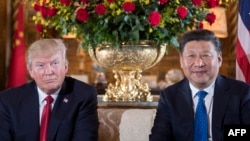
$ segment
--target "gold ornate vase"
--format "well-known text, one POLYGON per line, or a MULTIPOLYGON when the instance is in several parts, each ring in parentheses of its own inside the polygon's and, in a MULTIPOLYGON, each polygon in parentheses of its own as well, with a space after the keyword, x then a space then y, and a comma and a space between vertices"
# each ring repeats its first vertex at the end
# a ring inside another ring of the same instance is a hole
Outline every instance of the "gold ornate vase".
POLYGON ((116 80, 114 84, 109 84, 106 90, 105 94, 103 98, 104 101, 152 101, 152 97, 147 83, 143 83, 140 81, 142 74, 141 76, 142 71, 150 68, 156 64, 161 60, 165 53, 166 49, 166 45, 158 45, 151 41, 141 41, 135 44, 130 44, 123 42, 120 47, 117 47, 112 44, 106 43, 101 44, 94 49, 89 50, 90 57, 99 65, 109 69, 113 70, 115 80, 116 80))

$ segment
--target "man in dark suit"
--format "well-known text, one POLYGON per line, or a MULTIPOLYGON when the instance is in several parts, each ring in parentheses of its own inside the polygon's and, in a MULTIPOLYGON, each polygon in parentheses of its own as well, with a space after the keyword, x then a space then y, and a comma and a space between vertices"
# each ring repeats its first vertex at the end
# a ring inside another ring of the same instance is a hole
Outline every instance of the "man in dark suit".
POLYGON ((217 141, 225 140, 223 138, 224 125, 235 124, 243 124, 245 125, 250 124, 250 86, 245 83, 219 75, 219 69, 222 63, 221 45, 219 39, 215 37, 213 32, 206 30, 193 30, 184 34, 180 42, 180 46, 179 50, 181 67, 186 77, 181 81, 164 89, 161 93, 154 124, 151 131, 150 141, 195 141, 193 140, 206 141, 210 140, 217 141), (201 117, 202 114, 198 115, 201 108, 197 107, 203 107, 205 115, 200 118, 201 123, 195 120, 196 118, 201 117), (204 99, 200 100, 200 96, 196 93, 202 90, 205 95, 204 99), (195 135, 197 129, 198 135, 195 135), (201 130, 198 126, 202 128, 201 130))
POLYGON ((97 141, 98 137, 98 130, 97 101, 97 93, 94 87, 70 77, 65 76, 68 70, 68 62, 66 56, 66 47, 61 39, 44 39, 34 42, 27 51, 27 66, 30 76, 35 80, 18 87, 5 90, 0 93, 0 141, 78 141, 97 141), (52 109, 50 114, 47 119, 48 124, 46 124, 43 111, 48 103, 52 102, 48 107, 52 109), (49 96, 51 100, 50 102, 43 99, 49 96), (42 129, 39 128, 45 124, 49 126, 46 126, 42 129), (40 132, 44 129, 44 132, 40 132))

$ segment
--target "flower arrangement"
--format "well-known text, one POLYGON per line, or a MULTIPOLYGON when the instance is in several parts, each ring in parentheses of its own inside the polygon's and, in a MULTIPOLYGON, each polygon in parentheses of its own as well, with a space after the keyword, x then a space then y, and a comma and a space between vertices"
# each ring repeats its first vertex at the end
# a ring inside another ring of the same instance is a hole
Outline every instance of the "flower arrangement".
POLYGON ((48 33, 48 29, 53 28, 61 35, 72 33, 75 34, 78 39, 83 41, 84 46, 90 46, 95 47, 99 44, 106 41, 111 42, 115 44, 119 44, 123 41, 136 42, 140 40, 152 40, 159 44, 164 43, 175 46, 178 46, 178 36, 182 33, 190 29, 197 28, 203 28, 202 23, 205 20, 212 24, 215 20, 215 15, 209 12, 207 8, 212 8, 219 5, 219 0, 30 0, 37 14, 33 17, 38 31, 42 33, 44 36, 48 33))

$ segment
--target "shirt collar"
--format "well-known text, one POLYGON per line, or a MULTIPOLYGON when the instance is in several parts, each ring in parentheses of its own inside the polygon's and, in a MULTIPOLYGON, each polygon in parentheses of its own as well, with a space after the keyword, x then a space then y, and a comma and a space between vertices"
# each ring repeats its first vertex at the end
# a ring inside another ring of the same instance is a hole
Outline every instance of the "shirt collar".
MULTIPOLYGON (((41 104, 48 95, 42 91, 39 87, 37 87, 39 99, 39 104, 41 104)), ((55 102, 56 98, 57 98, 61 88, 59 89, 54 93, 51 95, 54 100, 53 102, 55 102)))
MULTIPOLYGON (((189 82, 189 85, 192 93, 192 97, 193 99, 196 95, 198 91, 201 91, 195 87, 189 82)), ((211 85, 204 89, 202 90, 204 91, 208 93, 208 94, 213 92, 215 84, 215 80, 211 85)))

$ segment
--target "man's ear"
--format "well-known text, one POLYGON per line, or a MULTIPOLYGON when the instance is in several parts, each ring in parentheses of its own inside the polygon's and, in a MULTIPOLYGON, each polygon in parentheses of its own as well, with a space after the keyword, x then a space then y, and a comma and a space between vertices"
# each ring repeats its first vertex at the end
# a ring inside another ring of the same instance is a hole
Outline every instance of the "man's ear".
POLYGON ((222 53, 219 53, 218 58, 219 65, 221 68, 222 62, 223 59, 222 58, 222 53))
POLYGON ((68 70, 68 64, 65 64, 65 71, 67 74, 68 70))
POLYGON ((181 68, 183 68, 183 59, 181 54, 179 54, 179 59, 181 68))
POLYGON ((29 74, 32 79, 33 77, 33 73, 34 73, 32 69, 29 68, 27 69, 29 74))

